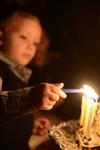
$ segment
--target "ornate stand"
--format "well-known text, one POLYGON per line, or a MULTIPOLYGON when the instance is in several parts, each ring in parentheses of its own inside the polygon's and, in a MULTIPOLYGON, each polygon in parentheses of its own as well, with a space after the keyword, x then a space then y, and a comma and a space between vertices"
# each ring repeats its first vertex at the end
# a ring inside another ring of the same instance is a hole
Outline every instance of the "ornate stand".
POLYGON ((72 120, 71 121, 65 122, 60 123, 58 126, 55 126, 55 125, 50 128, 49 132, 50 140, 51 138, 54 142, 54 143, 58 145, 61 150, 100 150, 100 138, 96 133, 95 135, 94 129, 91 134, 91 136, 92 134, 91 139, 84 136, 83 132, 82 134, 82 128, 81 130, 78 124, 78 121, 72 120))

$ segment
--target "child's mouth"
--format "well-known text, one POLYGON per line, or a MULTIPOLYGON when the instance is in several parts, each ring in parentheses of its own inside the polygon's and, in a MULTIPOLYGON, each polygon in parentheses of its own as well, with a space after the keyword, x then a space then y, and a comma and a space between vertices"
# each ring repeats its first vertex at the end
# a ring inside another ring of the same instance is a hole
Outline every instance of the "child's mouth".
POLYGON ((29 59, 31 58, 29 54, 24 54, 24 56, 23 54, 24 58, 29 59))

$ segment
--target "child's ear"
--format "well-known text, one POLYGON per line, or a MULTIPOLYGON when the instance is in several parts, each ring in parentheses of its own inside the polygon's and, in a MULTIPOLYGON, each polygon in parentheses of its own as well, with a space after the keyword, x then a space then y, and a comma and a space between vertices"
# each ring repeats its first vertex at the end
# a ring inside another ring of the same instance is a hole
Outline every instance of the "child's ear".
POLYGON ((3 33, 0 29, 0 46, 3 45, 3 33))

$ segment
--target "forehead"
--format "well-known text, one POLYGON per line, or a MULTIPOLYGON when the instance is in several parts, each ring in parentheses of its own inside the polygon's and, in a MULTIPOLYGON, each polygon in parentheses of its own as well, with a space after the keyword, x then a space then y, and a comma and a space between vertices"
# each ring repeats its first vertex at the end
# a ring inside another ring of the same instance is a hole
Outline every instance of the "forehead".
POLYGON ((13 30, 16 31, 14 30, 20 31, 18 30, 22 31, 21 30, 32 33, 35 32, 33 33, 37 32, 41 34, 42 30, 42 29, 41 25, 39 21, 36 17, 31 17, 33 16, 29 17, 15 16, 14 16, 10 19, 9 19, 6 25, 5 31, 6 30, 7 31, 11 30, 9 31, 13 30))
POLYGON ((40 24, 36 21, 28 18, 21 18, 20 20, 19 18, 19 22, 17 19, 17 22, 13 23, 12 26, 17 30, 23 30, 31 32, 36 32, 34 31, 38 32, 36 31, 41 32, 41 28, 40 24))

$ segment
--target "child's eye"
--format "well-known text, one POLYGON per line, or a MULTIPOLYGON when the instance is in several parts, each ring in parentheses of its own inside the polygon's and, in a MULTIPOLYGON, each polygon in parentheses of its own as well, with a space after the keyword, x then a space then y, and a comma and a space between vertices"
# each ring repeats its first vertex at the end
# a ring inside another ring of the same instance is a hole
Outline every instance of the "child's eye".
POLYGON ((22 35, 20 35, 21 38, 25 40, 26 38, 27 40, 27 37, 22 35))

